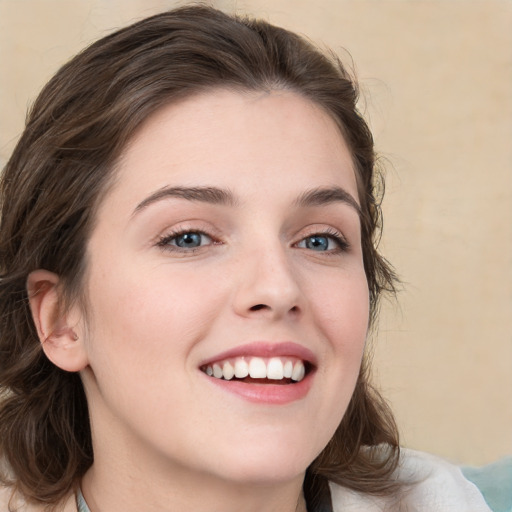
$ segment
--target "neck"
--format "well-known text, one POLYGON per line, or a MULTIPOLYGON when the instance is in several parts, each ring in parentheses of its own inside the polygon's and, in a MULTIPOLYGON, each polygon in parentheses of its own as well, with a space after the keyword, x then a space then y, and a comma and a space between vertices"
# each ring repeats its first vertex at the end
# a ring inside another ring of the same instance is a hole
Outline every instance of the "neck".
POLYGON ((213 510, 221 510, 225 512, 289 512, 307 512, 306 505, 302 491, 302 477, 286 483, 274 484, 246 484, 223 482, 207 476, 197 477, 192 481, 175 475, 171 478, 161 480, 153 475, 140 475, 138 471, 129 475, 125 471, 115 472, 105 472, 95 464, 87 473, 82 482, 82 491, 91 512, 133 512, 141 510, 148 512, 209 512, 213 510))

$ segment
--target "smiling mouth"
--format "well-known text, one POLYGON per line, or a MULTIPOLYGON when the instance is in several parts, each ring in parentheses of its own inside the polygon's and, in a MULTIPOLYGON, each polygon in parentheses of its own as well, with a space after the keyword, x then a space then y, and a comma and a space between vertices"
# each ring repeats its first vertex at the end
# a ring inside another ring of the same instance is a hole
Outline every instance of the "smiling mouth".
POLYGON ((303 380, 313 369, 311 363, 295 357, 272 357, 268 358, 258 357, 249 357, 243 356, 223 360, 201 366, 200 370, 212 378, 228 381, 236 381, 254 384, 294 384, 303 380))

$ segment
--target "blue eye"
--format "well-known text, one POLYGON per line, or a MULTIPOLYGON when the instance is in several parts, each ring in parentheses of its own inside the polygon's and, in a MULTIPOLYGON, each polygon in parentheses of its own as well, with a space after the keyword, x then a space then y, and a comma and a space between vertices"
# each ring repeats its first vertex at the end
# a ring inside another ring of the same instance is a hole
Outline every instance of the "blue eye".
POLYGON ((211 243, 212 239, 207 235, 199 231, 188 231, 184 232, 167 235, 159 241, 158 246, 170 248, 175 247, 181 249, 192 249, 192 250, 211 243))
POLYGON ((318 236, 314 235, 316 236, 311 236, 305 239, 305 246, 306 248, 318 251, 325 251, 329 249, 329 238, 325 236, 318 236))
POLYGON ((201 244, 203 235, 199 233, 195 232, 188 233, 184 233, 175 237, 174 236, 175 245, 182 248, 192 248, 199 247, 201 244))
POLYGON ((340 234, 322 234, 317 234, 311 235, 301 240, 297 245, 297 247, 312 250, 318 252, 336 251, 345 250, 348 248, 348 244, 340 234))

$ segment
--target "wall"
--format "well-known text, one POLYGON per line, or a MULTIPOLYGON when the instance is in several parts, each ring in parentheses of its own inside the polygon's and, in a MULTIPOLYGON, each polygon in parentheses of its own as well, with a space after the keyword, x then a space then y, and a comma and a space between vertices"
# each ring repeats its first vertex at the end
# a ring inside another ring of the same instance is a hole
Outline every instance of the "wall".
MULTIPOLYGON (((387 172, 387 192, 384 206, 385 232, 381 247, 402 278, 403 285, 397 302, 384 303, 379 332, 374 338, 376 378, 391 401, 398 418, 405 445, 434 452, 467 464, 482 464, 512 452, 512 2, 508 0, 467 1, 445 0, 320 0, 251 0, 235 2, 227 0, 211 3, 229 11, 247 12, 309 35, 315 42, 335 49, 346 62, 354 58, 364 94, 361 106, 370 120, 387 172)), ((0 0, 0 162, 5 162, 22 127, 26 110, 42 85, 63 62, 89 42, 133 20, 176 5, 173 1, 136 0, 0 0)))

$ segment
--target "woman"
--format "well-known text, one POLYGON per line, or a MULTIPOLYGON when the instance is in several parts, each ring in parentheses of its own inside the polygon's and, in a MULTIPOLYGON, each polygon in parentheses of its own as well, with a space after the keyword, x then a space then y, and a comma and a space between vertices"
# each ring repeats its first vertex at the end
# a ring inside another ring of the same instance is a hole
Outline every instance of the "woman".
POLYGON ((400 455, 397 431, 390 411, 369 384, 364 344, 382 292, 394 290, 394 274, 376 248, 380 213, 375 190, 373 137, 355 107, 358 91, 340 62, 328 59, 298 36, 263 22, 233 18, 207 7, 189 7, 154 16, 100 40, 64 66, 43 90, 30 113, 26 129, 2 175, 1 276, 1 373, 0 448, 4 462, 5 503, 13 510, 37 510, 42 506, 94 512, 144 510, 292 511, 433 509, 433 505, 455 499, 456 507, 442 510, 488 510, 478 492, 453 467, 417 454, 400 455), (439 478, 448 488, 439 493, 439 478))

